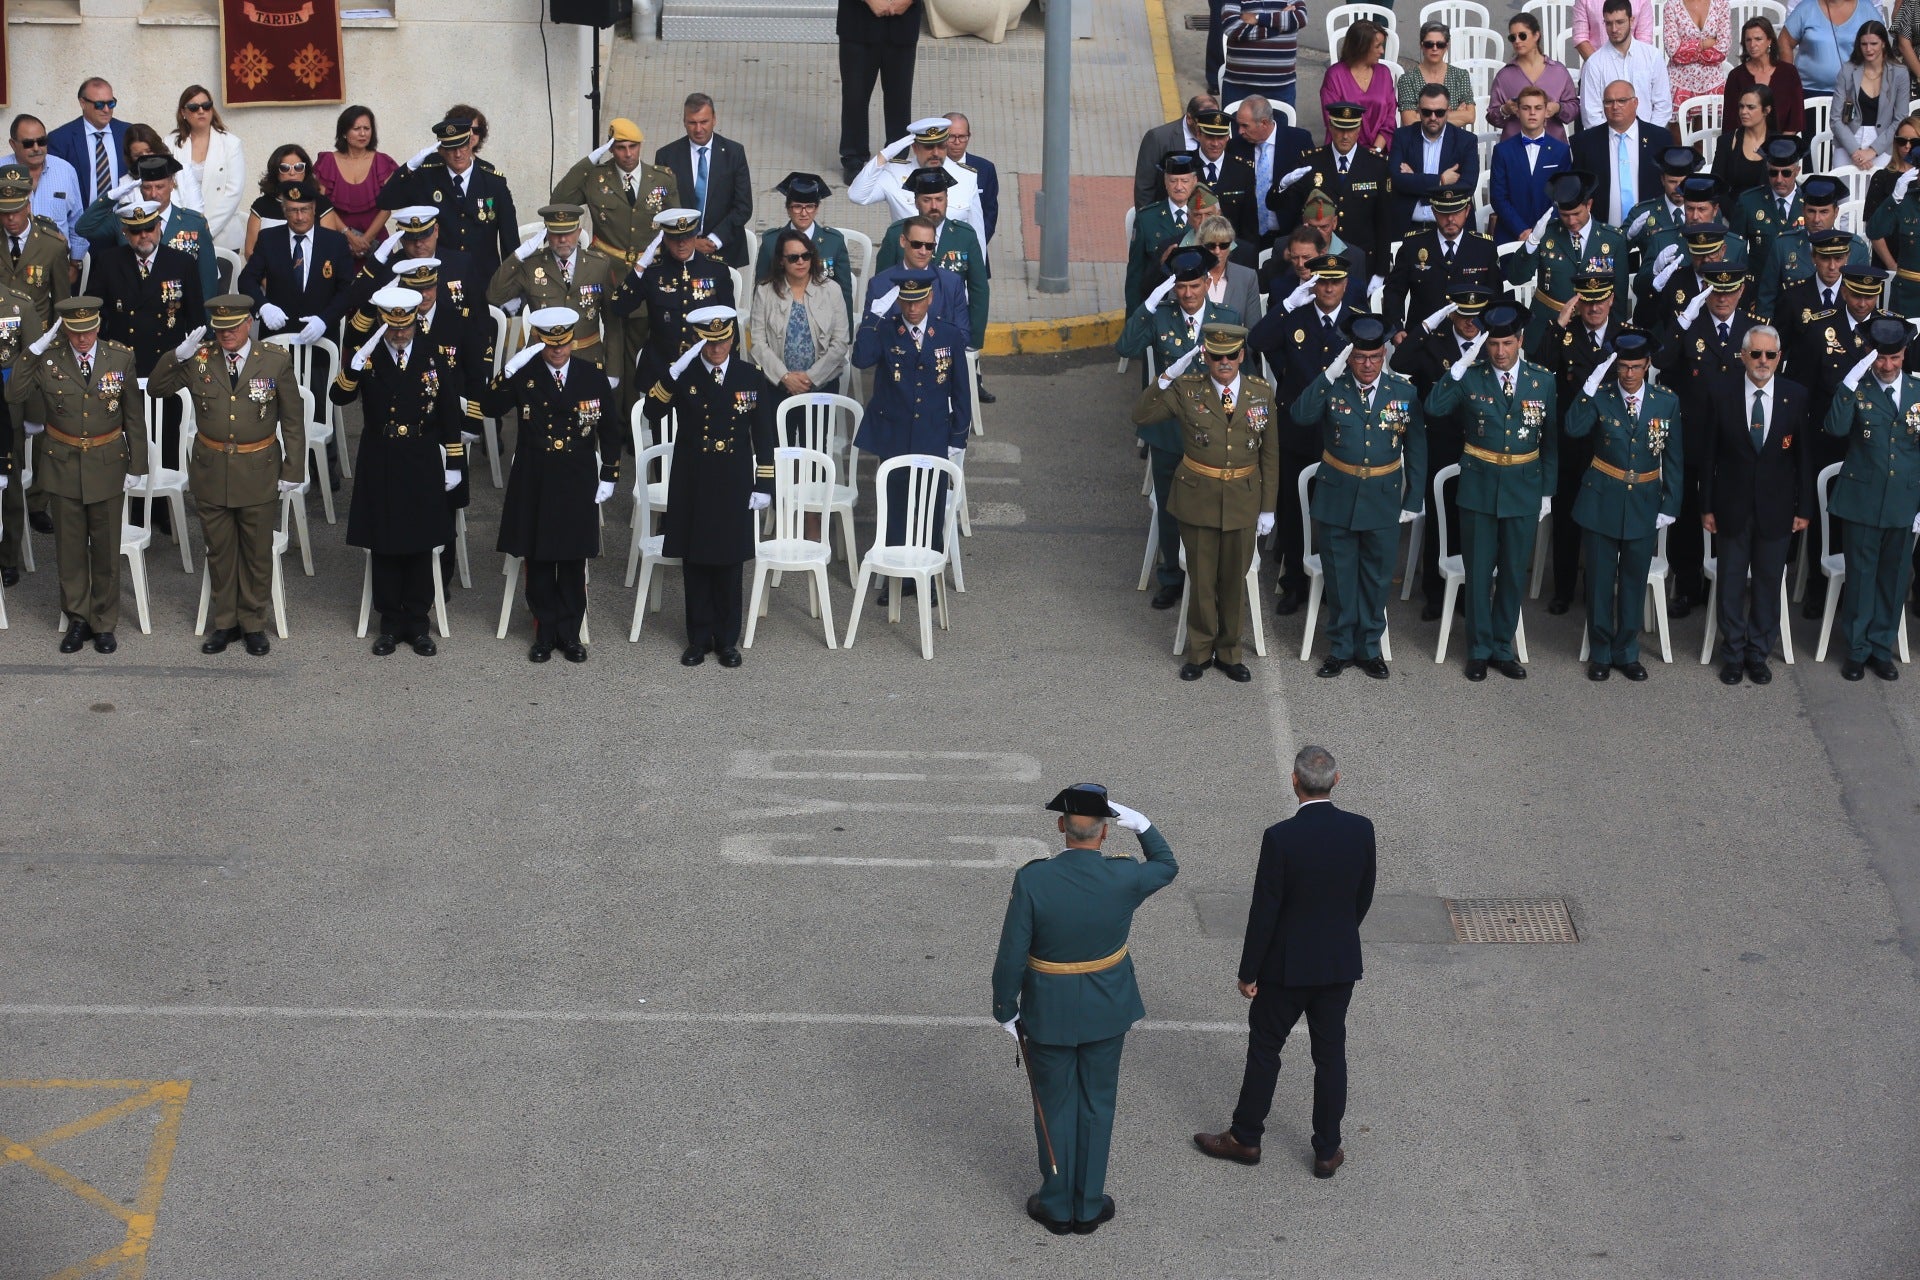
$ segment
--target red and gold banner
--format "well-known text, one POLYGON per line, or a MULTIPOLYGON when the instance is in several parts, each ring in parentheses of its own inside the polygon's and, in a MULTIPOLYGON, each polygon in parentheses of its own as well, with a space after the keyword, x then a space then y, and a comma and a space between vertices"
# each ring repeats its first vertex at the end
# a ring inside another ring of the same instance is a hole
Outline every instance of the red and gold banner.
POLYGON ((339 0, 221 0, 221 40, 225 106, 233 107, 341 103, 345 99, 339 0))

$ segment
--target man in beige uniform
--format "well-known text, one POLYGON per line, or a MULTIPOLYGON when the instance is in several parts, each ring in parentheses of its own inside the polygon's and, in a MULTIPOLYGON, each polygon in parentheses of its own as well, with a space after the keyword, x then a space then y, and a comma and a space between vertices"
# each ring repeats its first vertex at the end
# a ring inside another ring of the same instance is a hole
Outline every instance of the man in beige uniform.
POLYGON ((540 210, 544 226, 501 263, 487 287, 487 302, 514 315, 523 305, 529 312, 550 307, 566 307, 577 311, 580 318, 575 330, 574 355, 602 367, 616 388, 626 368, 624 327, 619 318, 606 314, 606 306, 626 268, 623 262, 594 247, 580 246, 581 205, 550 204, 540 210))
POLYGON ((299 381, 289 353, 278 345, 250 341, 253 300, 239 293, 214 297, 207 306, 214 341, 202 342, 207 329, 197 328, 157 362, 149 379, 149 392, 166 397, 185 387, 193 400, 197 430, 188 466, 189 482, 202 523, 210 581, 211 629, 201 652, 215 655, 243 636, 247 653, 260 657, 271 650, 266 630, 271 591, 273 545, 278 497, 298 488, 305 475, 307 452, 299 381))
MULTIPOLYGON (((42 334, 53 323, 53 305, 71 294, 70 253, 68 243, 53 220, 31 213, 32 178, 23 165, 11 164, 0 169, 0 263, 0 283, 32 298, 42 334)), ((5 497, 4 535, 0 537, 0 568, 6 575, 6 585, 12 585, 21 563, 20 541, 31 509, 32 527, 43 534, 53 532, 45 498, 38 487, 30 497, 14 485, 5 497)), ((12 457, 17 467, 24 456, 25 440, 19 415, 15 415, 12 457)))
POLYGON ((44 423, 36 470, 37 484, 48 497, 53 522, 62 605, 70 625, 59 647, 62 653, 75 653, 91 638, 98 653, 114 653, 120 606, 119 564, 126 490, 140 481, 148 466, 143 407, 132 349, 100 338, 102 300, 84 295, 57 303, 55 325, 28 349, 29 357, 19 361, 7 386, 5 401, 33 423, 44 423))

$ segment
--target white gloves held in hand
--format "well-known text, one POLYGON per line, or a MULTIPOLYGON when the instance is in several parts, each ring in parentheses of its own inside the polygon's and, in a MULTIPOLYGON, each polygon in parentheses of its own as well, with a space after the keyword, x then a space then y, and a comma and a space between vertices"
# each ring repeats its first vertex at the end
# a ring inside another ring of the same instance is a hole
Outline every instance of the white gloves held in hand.
POLYGON ((504 367, 503 372, 509 376, 516 374, 539 353, 545 347, 543 343, 536 342, 524 348, 513 356, 504 367))
POLYGON ((763 492, 755 491, 749 495, 748 508, 749 512, 758 512, 764 510, 771 505, 771 496, 763 492))
POLYGON ((293 481, 279 480, 277 484, 277 490, 279 494, 284 495, 299 492, 302 483, 293 481))
POLYGON ((1488 331, 1483 329, 1478 334, 1468 348, 1450 368, 1450 377, 1455 381, 1462 381, 1482 350, 1488 337, 1488 331))
POLYGON ((959 465, 964 459, 966 450, 964 446, 949 446, 947 450, 947 457, 949 461, 959 465))
POLYGON ((1544 520, 1551 514, 1552 502, 1552 496, 1544 496, 1541 500, 1539 519, 1544 520))
POLYGON ((1146 816, 1138 811, 1112 801, 1109 797, 1108 806, 1114 813, 1114 821, 1124 828, 1138 833, 1146 831, 1152 824, 1146 816))
POLYGON ((524 261, 546 244, 547 238, 547 233, 544 227, 533 234, 516 249, 514 255, 517 260, 524 261))
POLYGON ((1265 538, 1273 532, 1275 527, 1275 515, 1271 512, 1261 512, 1258 517, 1256 523, 1256 538, 1265 538))
POLYGON ((28 350, 35 355, 44 354, 51 346, 63 325, 63 318, 56 317, 52 326, 39 338, 29 346, 28 350))
POLYGON ((1656 516, 1656 531, 1664 529, 1676 523, 1676 517, 1662 513, 1656 516))
POLYGON ((125 478, 123 484, 124 490, 129 491, 135 490, 145 483, 146 477, 141 474, 128 474, 125 478))
POLYGON ((1399 523, 1404 524, 1410 523, 1419 518, 1423 511, 1408 511, 1403 509, 1399 514, 1399 523))
POLYGON ((443 468, 444 486, 446 491, 451 492, 459 485, 461 477, 458 470, 443 468))
POLYGON ((1611 352, 1604 361, 1596 367, 1583 385, 1583 393, 1589 397, 1597 395, 1606 375, 1617 358, 1617 354, 1611 352))
POLYGON ((1174 277, 1170 276, 1149 294, 1145 301, 1146 310, 1150 313, 1156 311, 1160 304, 1172 290, 1176 282, 1174 277))
POLYGON ((603 504, 615 493, 615 482, 606 480, 598 481, 594 501, 596 505, 603 504))
POLYGON ((301 317, 302 326, 295 341, 300 345, 310 344, 322 337, 326 330, 326 323, 321 317, 315 316, 301 317))
POLYGON ((193 357, 207 331, 207 327, 203 325, 194 329, 186 335, 178 346, 174 349, 174 353, 179 361, 185 361, 193 357))
POLYGON ((275 304, 268 302, 262 304, 259 310, 260 318, 268 328, 277 330, 286 327, 287 321, 286 313, 275 304))

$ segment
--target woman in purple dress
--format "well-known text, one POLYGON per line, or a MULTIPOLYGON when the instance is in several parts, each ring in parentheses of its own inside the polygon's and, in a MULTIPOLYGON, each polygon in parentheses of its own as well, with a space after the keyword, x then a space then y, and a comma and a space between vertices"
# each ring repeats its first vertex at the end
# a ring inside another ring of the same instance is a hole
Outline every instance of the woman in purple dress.
POLYGON ((1363 107, 1364 114, 1359 143, 1383 154, 1390 148, 1398 117, 1395 84, 1389 69, 1381 64, 1386 49, 1386 32, 1379 26, 1362 18, 1348 27, 1341 41, 1339 62, 1329 68, 1322 82, 1323 128, 1330 132, 1331 125, 1326 119, 1326 108, 1335 103, 1349 102, 1363 107))
POLYGON ((1521 132, 1515 99, 1527 87, 1537 87, 1547 94, 1552 110, 1546 124, 1546 132, 1565 142, 1567 129, 1575 125, 1579 117, 1579 93, 1565 64, 1547 57, 1541 46, 1541 25, 1534 14, 1525 12, 1516 15, 1508 22, 1508 38, 1514 52, 1511 60, 1494 75, 1490 88, 1487 120, 1502 127, 1502 140, 1521 132))

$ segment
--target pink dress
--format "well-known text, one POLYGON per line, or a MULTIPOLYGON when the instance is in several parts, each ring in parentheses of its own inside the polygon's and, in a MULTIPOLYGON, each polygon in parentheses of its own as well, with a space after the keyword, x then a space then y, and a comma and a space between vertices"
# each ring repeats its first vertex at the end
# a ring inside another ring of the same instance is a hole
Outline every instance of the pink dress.
POLYGON ((363 235, 378 213, 378 193, 387 180, 400 167, 395 160, 384 153, 375 153, 366 179, 359 183, 348 183, 343 179, 334 151, 321 152, 314 162, 314 174, 344 224, 363 235))
MULTIPOLYGON (((1358 145, 1373 148, 1383 133, 1390 140, 1398 121, 1395 82, 1384 61, 1374 66, 1371 86, 1364 92, 1344 63, 1336 62, 1326 71, 1321 88, 1324 127, 1330 129, 1325 109, 1333 103, 1350 102, 1363 107, 1364 113, 1358 145)), ((1378 144, 1383 152, 1386 144, 1378 144)))
POLYGON ((1696 26, 1683 0, 1668 0, 1663 17, 1664 46, 1668 52, 1668 71, 1676 107, 1691 96, 1723 93, 1729 68, 1727 56, 1734 39, 1727 0, 1710 0, 1705 27, 1696 26), (1703 41, 1709 33, 1717 38, 1719 44, 1710 52, 1703 50, 1703 41))

